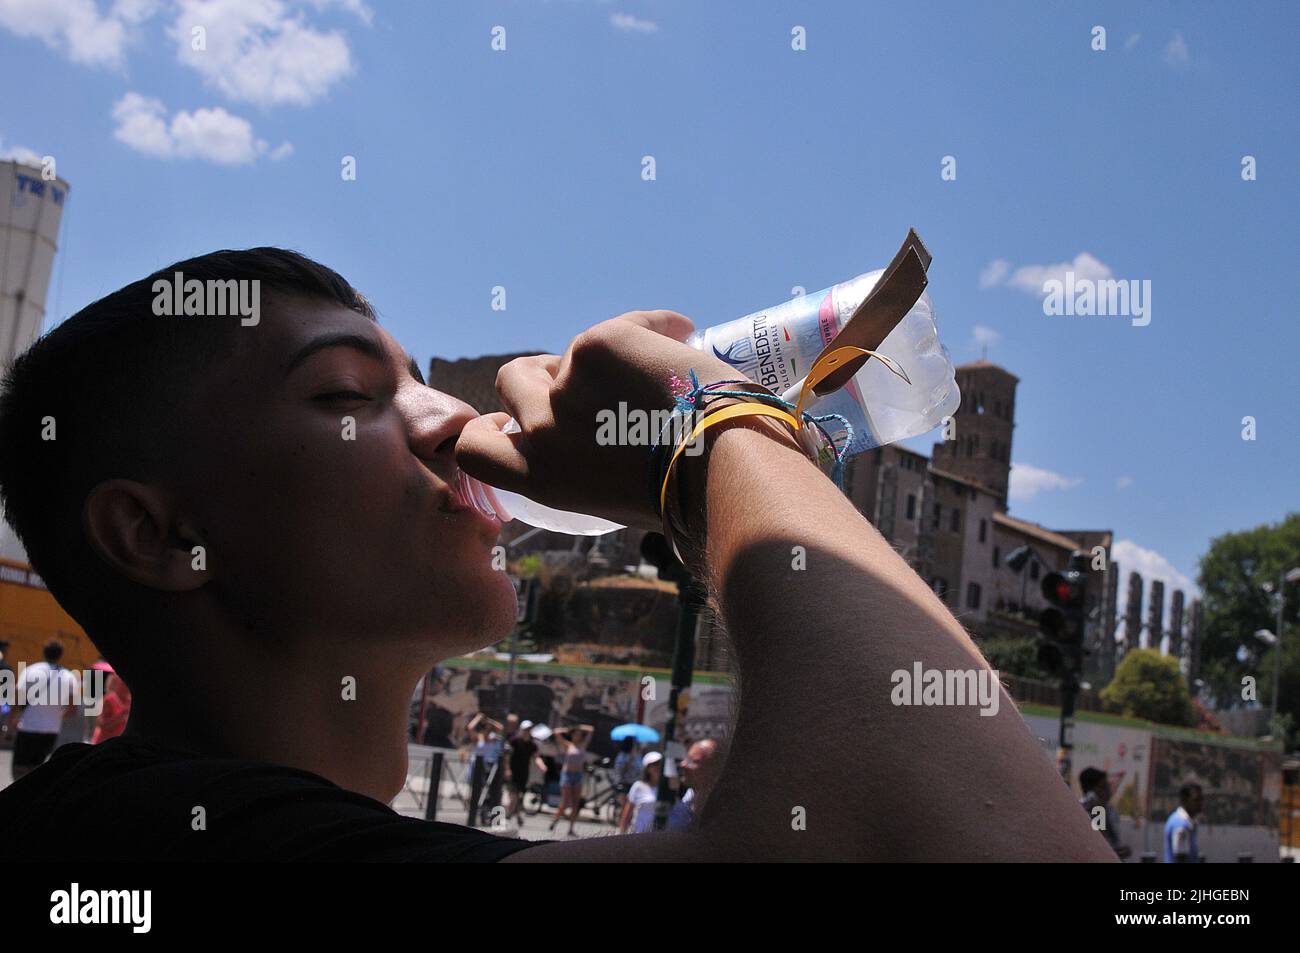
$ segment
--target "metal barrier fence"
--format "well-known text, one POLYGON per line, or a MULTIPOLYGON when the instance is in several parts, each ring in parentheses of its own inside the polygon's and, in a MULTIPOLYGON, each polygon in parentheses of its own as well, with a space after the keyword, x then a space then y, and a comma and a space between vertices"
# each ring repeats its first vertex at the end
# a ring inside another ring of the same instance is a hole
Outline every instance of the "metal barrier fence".
POLYGON ((480 755, 469 764, 469 776, 467 780, 457 776, 464 763, 457 750, 436 748, 408 743, 408 769, 404 792, 410 795, 421 809, 426 820, 437 820, 441 811, 445 819, 456 819, 463 810, 465 823, 470 826, 479 826, 487 810, 500 804, 504 777, 500 760, 489 766, 480 755))
MULTIPOLYGON (((505 793, 504 758, 490 765, 480 755, 467 762, 460 750, 408 743, 408 767, 406 783, 399 797, 410 796, 426 820, 447 820, 474 826, 501 826, 505 818, 489 813, 503 805, 505 793)), ((617 826, 622 805, 623 792, 615 785, 612 772, 606 764, 590 764, 586 766, 581 803, 582 818, 617 826)), ((544 811, 553 812, 557 809, 558 786, 544 781, 527 786, 529 791, 520 794, 517 809, 531 816, 544 811)))

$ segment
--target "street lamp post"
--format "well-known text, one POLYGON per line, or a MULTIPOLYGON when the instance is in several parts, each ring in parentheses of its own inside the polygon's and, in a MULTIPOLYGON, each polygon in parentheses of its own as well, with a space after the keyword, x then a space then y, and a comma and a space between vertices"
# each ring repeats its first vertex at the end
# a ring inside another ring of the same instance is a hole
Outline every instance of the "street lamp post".
POLYGON ((1027 580, 1030 560, 1036 561, 1040 566, 1047 567, 1046 563, 1032 546, 1025 545, 1015 549, 1004 558, 1004 564, 1014 572, 1020 572, 1022 579, 1022 583, 1019 610, 1022 616, 1028 618, 1029 614, 1025 606, 1027 580))

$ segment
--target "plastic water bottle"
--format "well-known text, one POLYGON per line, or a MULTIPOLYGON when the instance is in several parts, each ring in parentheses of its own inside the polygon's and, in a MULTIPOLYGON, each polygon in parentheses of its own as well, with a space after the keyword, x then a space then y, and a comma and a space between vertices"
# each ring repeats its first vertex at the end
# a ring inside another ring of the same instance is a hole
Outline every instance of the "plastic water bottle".
MULTIPOLYGON (((907 373, 910 383, 897 377, 882 362, 870 358, 844 387, 815 402, 817 414, 840 414, 853 426, 849 455, 925 433, 955 411, 960 399, 953 364, 938 336, 933 305, 927 293, 922 295, 876 350, 895 361, 907 373)), ((797 388, 815 360, 845 325, 884 272, 877 270, 740 319, 696 332, 685 342, 733 366, 742 375, 793 401, 797 396, 797 388)), ((845 426, 832 421, 822 424, 839 446, 847 435, 845 426)))
MULTIPOLYGON (((938 335, 933 306, 925 292, 876 350, 893 360, 906 371, 911 384, 895 376, 882 362, 870 358, 844 387, 815 402, 816 414, 839 414, 853 427, 847 450, 850 455, 922 434, 939 425, 943 418, 955 412, 960 400, 954 366, 938 335)), ((698 350, 711 353, 743 375, 781 395, 794 390, 819 355, 851 317, 882 275, 883 269, 870 272, 831 287, 693 334, 685 343, 698 350)), ((600 535, 623 527, 608 520, 549 508, 514 493, 493 490, 510 516, 534 526, 575 535, 600 535)), ((821 425, 840 446, 848 436, 848 428, 833 419, 821 425)), ((518 428, 513 419, 506 431, 518 428)))

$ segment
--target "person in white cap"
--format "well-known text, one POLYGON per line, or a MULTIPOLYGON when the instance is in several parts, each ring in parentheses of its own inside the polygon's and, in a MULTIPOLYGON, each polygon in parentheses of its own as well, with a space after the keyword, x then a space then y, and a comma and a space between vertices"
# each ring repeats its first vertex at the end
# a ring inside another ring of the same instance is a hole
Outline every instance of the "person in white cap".
POLYGON ((645 833, 653 831, 655 807, 663 754, 657 751, 651 751, 643 755, 641 777, 631 787, 619 822, 619 834, 627 833, 630 825, 633 833, 645 833))
POLYGON ((539 754, 539 745, 530 732, 535 723, 526 719, 519 723, 519 730, 508 739, 508 755, 505 761, 505 778, 508 788, 508 796, 507 819, 516 818, 519 826, 523 826, 522 802, 528 784, 531 764, 536 764, 544 775, 546 767, 539 754))

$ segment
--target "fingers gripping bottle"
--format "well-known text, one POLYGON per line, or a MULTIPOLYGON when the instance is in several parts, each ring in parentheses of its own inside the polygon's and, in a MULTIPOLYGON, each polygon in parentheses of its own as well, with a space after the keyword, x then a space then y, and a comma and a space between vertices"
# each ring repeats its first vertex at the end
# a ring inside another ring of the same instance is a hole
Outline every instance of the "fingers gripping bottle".
MULTIPOLYGON (((623 528, 621 525, 601 518, 547 507, 519 494, 492 487, 490 495, 501 503, 491 515, 497 515, 504 523, 514 518, 534 527, 581 536, 603 535, 623 528)), ((509 433, 521 430, 513 417, 503 431, 509 433)))
MULTIPOLYGON (((903 368, 910 383, 894 374, 883 362, 869 359, 845 386, 814 403, 816 414, 838 414, 852 426, 851 440, 847 428, 833 419, 822 424, 838 446, 847 441, 849 455, 925 433, 956 411, 960 398, 952 362, 938 335, 933 304, 924 292, 876 350, 903 368)), ((735 320, 695 332, 685 343, 724 361, 742 375, 793 401, 799 384, 817 357, 847 323, 883 274, 880 269, 735 320)), ((508 515, 540 528, 578 535, 600 535, 623 527, 596 517, 551 509, 514 493, 494 490, 508 515)))

